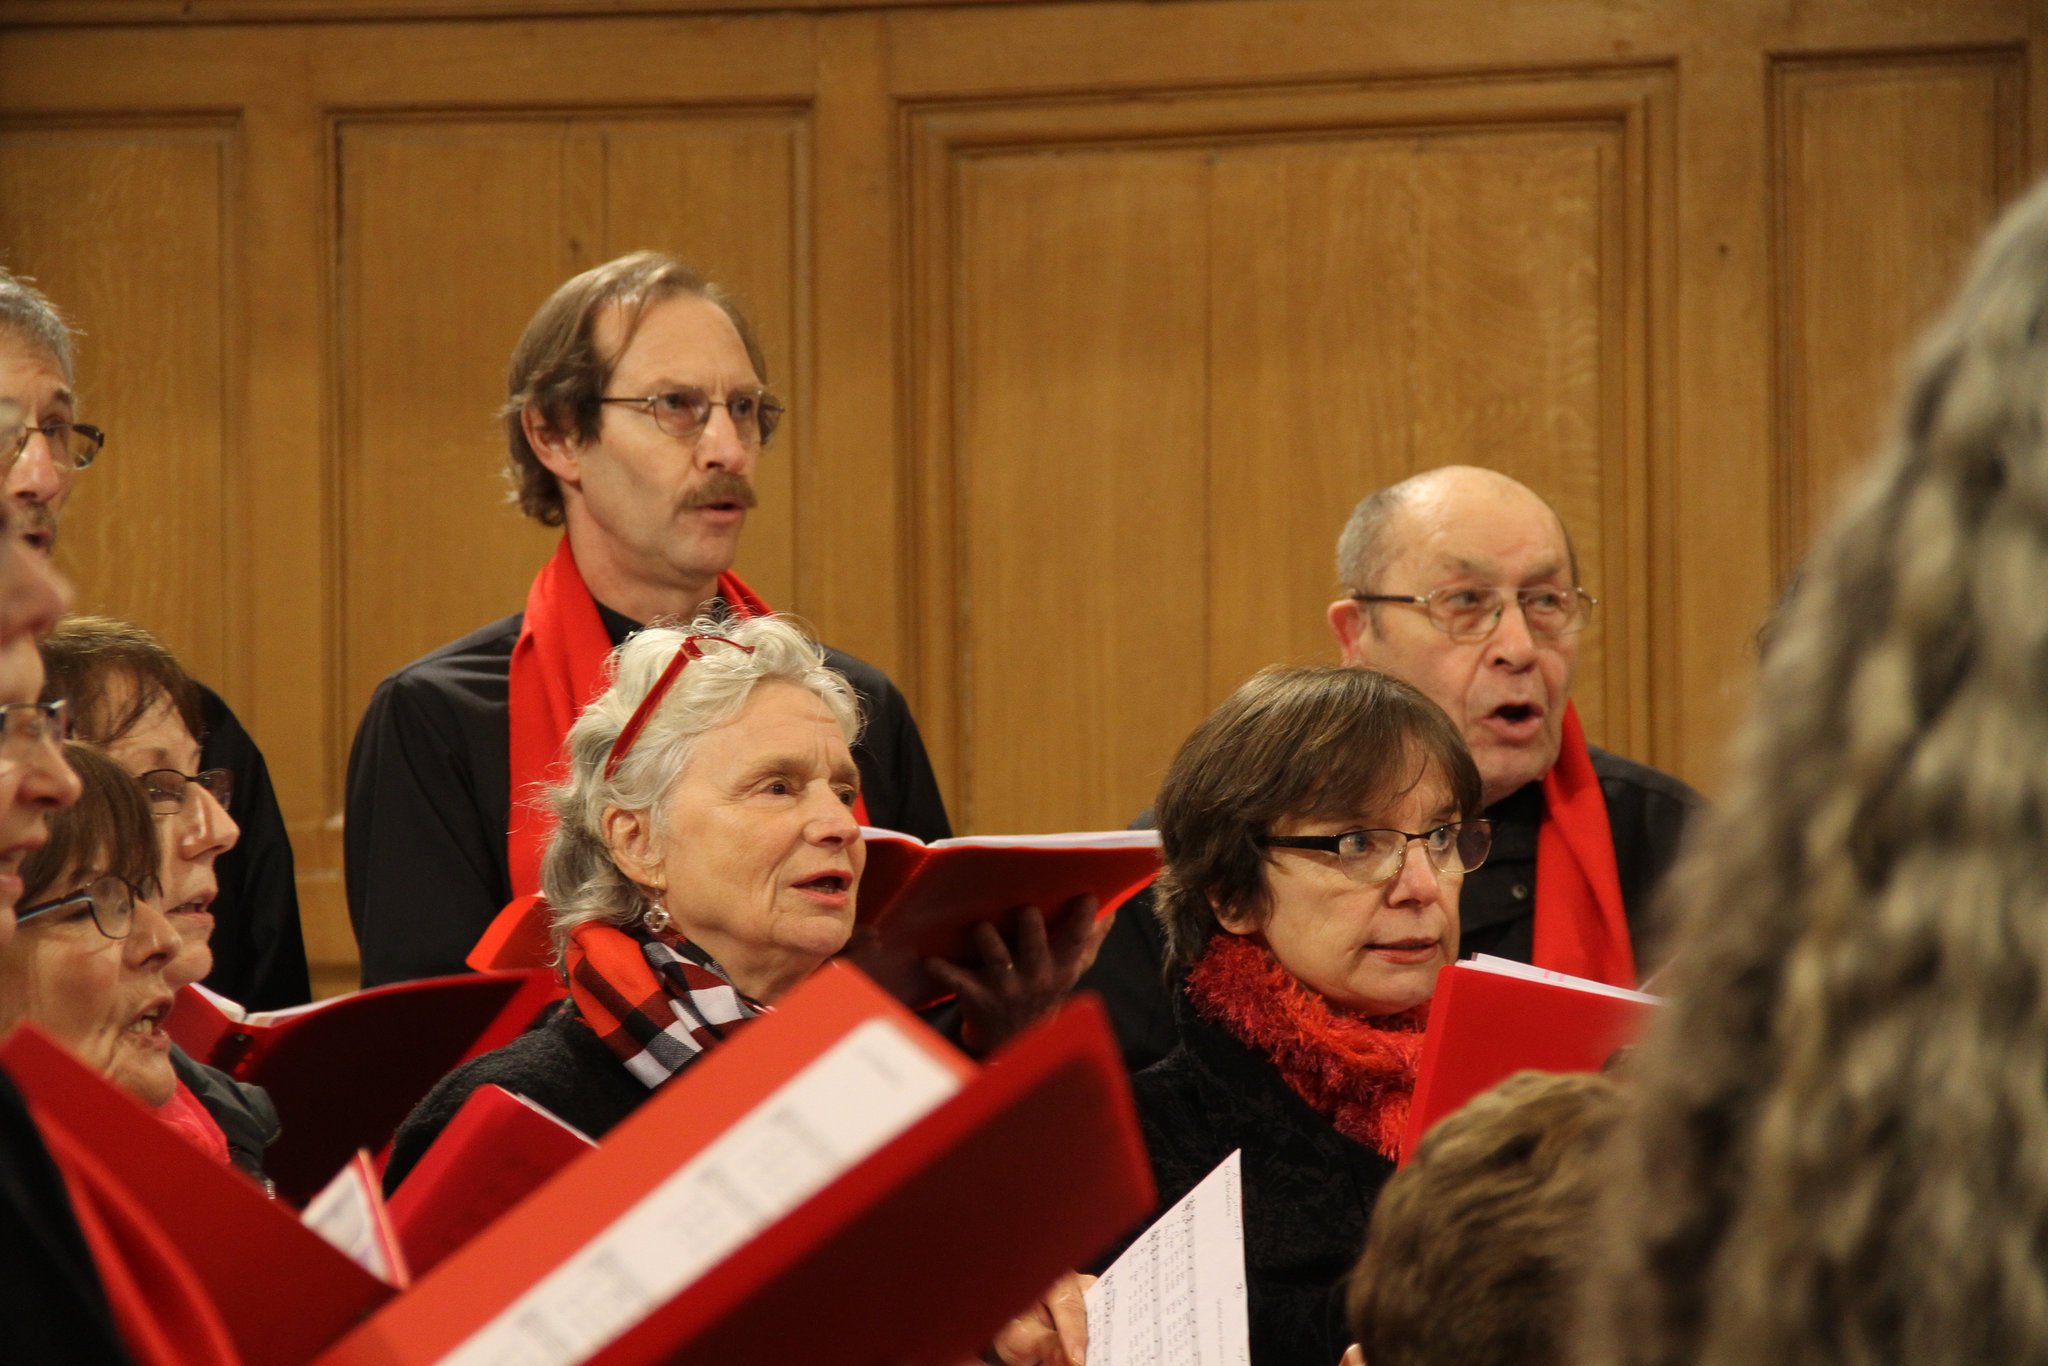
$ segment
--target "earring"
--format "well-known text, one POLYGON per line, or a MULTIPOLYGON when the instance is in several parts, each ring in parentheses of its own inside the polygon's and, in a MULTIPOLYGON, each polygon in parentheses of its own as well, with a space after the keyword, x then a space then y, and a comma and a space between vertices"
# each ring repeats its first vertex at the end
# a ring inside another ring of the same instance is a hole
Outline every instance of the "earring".
POLYGON ((642 918, 642 922, 647 931, 658 934, 668 929, 672 922, 671 916, 664 907, 660 892, 655 892, 651 898, 651 903, 642 918))

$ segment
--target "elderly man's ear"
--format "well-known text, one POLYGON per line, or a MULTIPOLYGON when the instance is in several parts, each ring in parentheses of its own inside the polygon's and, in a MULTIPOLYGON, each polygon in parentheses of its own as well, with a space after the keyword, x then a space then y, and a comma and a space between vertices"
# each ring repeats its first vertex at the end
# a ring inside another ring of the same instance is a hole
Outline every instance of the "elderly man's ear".
POLYGON ((1366 662, 1360 648, 1372 632, 1368 605, 1347 597, 1329 604, 1327 618, 1340 647, 1341 663, 1357 666, 1366 662))
POLYGON ((665 890, 666 872, 654 838, 651 813, 644 811, 631 811, 608 805, 602 814, 600 826, 608 849, 616 865, 633 881, 643 887, 665 890))

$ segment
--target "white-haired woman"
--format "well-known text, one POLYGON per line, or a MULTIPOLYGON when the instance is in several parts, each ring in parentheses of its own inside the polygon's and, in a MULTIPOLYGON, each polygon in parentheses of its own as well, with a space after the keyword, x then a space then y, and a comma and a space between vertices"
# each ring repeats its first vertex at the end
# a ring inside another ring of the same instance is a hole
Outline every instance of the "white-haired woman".
MULTIPOLYGON (((859 728, 855 696, 810 640, 781 619, 761 617, 640 632, 619 649, 613 686, 587 708, 568 735, 570 777, 552 796, 558 823, 541 874, 571 995, 562 1009, 513 1043, 458 1068, 424 1099, 396 1135, 385 1181, 395 1187, 477 1086, 494 1083, 528 1097, 595 1138, 613 1128, 664 1083, 848 945, 865 850, 852 807, 861 781, 849 747, 859 728)), ((1056 1001, 1091 960, 1102 931, 1086 902, 1065 910, 1050 942, 1034 917, 1013 946, 985 939, 981 978, 954 971, 971 1037, 990 1042, 1056 1001)), ((1080 1322, 1077 1296, 1065 1323, 1071 1334, 1080 1322)), ((1030 1347, 1006 1359, 1039 1360, 1030 1347)))

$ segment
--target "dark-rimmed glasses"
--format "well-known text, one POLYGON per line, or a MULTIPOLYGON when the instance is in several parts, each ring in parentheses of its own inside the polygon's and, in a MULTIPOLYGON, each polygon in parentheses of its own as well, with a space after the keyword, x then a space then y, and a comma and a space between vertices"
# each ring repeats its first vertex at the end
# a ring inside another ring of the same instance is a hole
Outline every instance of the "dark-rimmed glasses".
POLYGON ((763 387, 733 389, 722 399, 714 399, 703 389, 693 386, 677 386, 646 397, 603 396, 599 403, 635 406, 651 417, 665 433, 687 443, 694 443, 708 423, 713 407, 724 407, 741 441, 749 446, 765 446, 771 439, 785 411, 784 406, 763 387))
POLYGON ((49 702, 0 704, 0 760, 25 763, 44 744, 60 744, 70 736, 70 719, 66 701, 59 699, 49 702))
POLYGON ((1429 831, 1417 833, 1378 828, 1350 831, 1331 836, 1263 836, 1257 841, 1261 846, 1315 850, 1336 855, 1340 867, 1352 880, 1369 885, 1384 882, 1398 874, 1405 860, 1407 847, 1412 840, 1422 842, 1431 865, 1439 874, 1462 875, 1480 867, 1490 851, 1492 834, 1491 821, 1476 819, 1437 827, 1429 831))
POLYGON ((105 434, 99 427, 74 422, 52 421, 37 426, 9 424, 0 428, 0 460, 13 461, 24 451, 30 436, 39 433, 44 435, 49 446, 53 463, 60 469, 81 470, 89 466, 105 444, 105 434))
POLYGON ((87 909, 98 932, 108 939, 119 940, 127 938, 133 930, 135 901, 143 894, 117 875, 109 874, 97 879, 79 891, 17 911, 15 918, 18 924, 42 916, 76 907, 87 909))
MULTIPOLYGON (((1454 587, 1439 589, 1425 595, 1351 594, 1356 602, 1420 606, 1431 623, 1459 643, 1487 638, 1497 627, 1511 591, 1494 587, 1454 587)), ((1583 630, 1598 599, 1578 588, 1535 587, 1511 590, 1532 636, 1559 636, 1583 630)))
POLYGON ((210 795, 225 810, 233 795, 233 772, 226 769, 209 769, 193 776, 172 768, 161 768, 144 772, 139 777, 154 815, 174 815, 187 808, 189 786, 196 786, 210 795))

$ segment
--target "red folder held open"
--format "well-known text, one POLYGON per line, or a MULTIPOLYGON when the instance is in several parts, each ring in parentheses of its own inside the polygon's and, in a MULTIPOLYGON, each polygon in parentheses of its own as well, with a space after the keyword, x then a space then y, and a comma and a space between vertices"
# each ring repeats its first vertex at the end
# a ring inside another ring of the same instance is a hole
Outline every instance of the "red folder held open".
POLYGON ((967 1356, 1065 1269, 1082 1263, 1151 1207, 1154 1192, 1118 1054, 1099 1004, 1084 998, 1027 1033, 979 1070, 855 970, 830 963, 780 1004, 657 1095, 605 1139, 320 1358, 321 1366, 407 1366, 437 1361, 499 1318, 524 1292, 636 1209, 643 1197, 829 1050, 872 1020, 889 1021, 962 1084, 959 1090, 584 1359, 608 1366, 715 1362, 732 1366, 826 1359, 849 1366, 953 1362, 967 1356))
POLYGON ((1618 1049, 1635 1040, 1653 998, 1558 973, 1508 963, 1505 971, 1486 958, 1448 965, 1440 971, 1430 1011, 1401 1158, 1403 1163, 1427 1129, 1483 1091, 1523 1069, 1559 1072, 1598 1072, 1618 1049))
POLYGON ((29 1101, 40 1126, 60 1128, 100 1156, 146 1208, 201 1280, 246 1366, 299 1366, 395 1293, 301 1223, 289 1209, 265 1197, 247 1177, 215 1162, 136 1101, 29 1025, 20 1026, 0 1046, 0 1061, 29 1101))
POLYGON ((551 970, 466 974, 391 984, 255 1018, 260 1022, 236 1021, 191 987, 179 992, 165 1028, 195 1058, 269 1090, 282 1122, 283 1134, 266 1155, 266 1169, 285 1198, 302 1205, 361 1147, 377 1152, 432 1085, 464 1059, 502 1045, 524 1029, 564 988, 551 970))

